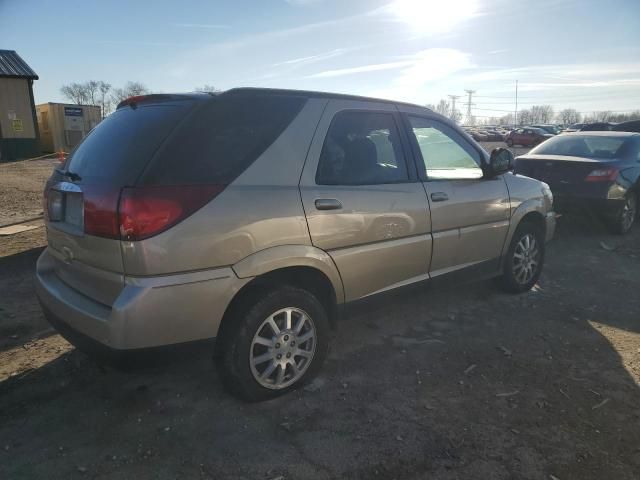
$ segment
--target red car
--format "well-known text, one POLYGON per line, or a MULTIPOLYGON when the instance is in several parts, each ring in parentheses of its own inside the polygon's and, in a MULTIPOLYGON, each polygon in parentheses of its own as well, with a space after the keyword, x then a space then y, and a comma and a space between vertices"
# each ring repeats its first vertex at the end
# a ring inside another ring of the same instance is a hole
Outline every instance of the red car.
POLYGON ((554 136, 539 128, 531 127, 522 127, 511 131, 506 137, 505 141, 510 148, 515 145, 528 146, 534 146, 554 136))

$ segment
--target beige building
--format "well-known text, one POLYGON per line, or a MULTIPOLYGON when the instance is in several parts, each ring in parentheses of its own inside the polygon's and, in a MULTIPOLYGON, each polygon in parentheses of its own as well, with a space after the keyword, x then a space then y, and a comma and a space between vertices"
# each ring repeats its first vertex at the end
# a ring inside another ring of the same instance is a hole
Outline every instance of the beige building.
POLYGON ((14 50, 0 50, 0 161, 12 160, 37 156, 39 152, 39 135, 36 120, 33 91, 33 81, 39 79, 37 75, 14 50))
POLYGON ((69 153, 101 120, 101 110, 99 106, 56 103, 47 103, 36 106, 37 121, 40 133, 41 147, 44 152, 56 152, 63 151, 69 153))

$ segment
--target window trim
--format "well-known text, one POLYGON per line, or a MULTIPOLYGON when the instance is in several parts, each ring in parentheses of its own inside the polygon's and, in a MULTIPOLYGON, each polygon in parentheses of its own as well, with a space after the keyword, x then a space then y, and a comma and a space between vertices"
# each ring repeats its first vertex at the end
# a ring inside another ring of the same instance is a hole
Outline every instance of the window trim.
POLYGON ((474 144, 470 142, 455 128, 435 118, 422 115, 402 113, 403 121, 413 152, 414 163, 419 179, 423 182, 460 181, 475 181, 482 180, 483 177, 473 178, 431 178, 427 176, 424 159, 411 123, 411 118, 413 118, 435 124, 436 128, 440 130, 468 153, 476 163, 484 175, 486 158, 486 153, 478 149, 474 144), (450 136, 449 132, 455 134, 450 136), (437 127, 443 127, 442 129, 437 127))
POLYGON ((368 187, 380 185, 388 185, 414 183, 418 182, 418 177, 415 171, 410 168, 411 150, 408 141, 407 134, 403 127, 402 119, 399 116, 397 111, 376 109, 360 108, 347 108, 336 111, 333 115, 322 140, 314 177, 314 181, 315 185, 325 187, 368 187), (337 183, 333 184, 319 183, 318 177, 325 143, 337 117, 344 113, 384 114, 391 117, 394 124, 400 140, 400 148, 405 168, 407 178, 403 180, 381 183, 337 183))

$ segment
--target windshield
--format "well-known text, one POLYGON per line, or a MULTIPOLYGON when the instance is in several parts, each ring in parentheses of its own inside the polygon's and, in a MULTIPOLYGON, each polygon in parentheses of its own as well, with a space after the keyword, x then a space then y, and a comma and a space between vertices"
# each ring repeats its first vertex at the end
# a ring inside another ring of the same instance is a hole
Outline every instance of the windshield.
POLYGON ((556 134, 558 133, 558 129, 554 126, 550 125, 547 125, 543 126, 537 127, 545 131, 545 133, 556 134))
POLYGON ((558 136, 547 141, 531 151, 531 154, 560 155, 567 156, 577 156, 598 159, 613 159, 620 155, 622 148, 625 144, 627 138, 618 138, 599 136, 558 136))

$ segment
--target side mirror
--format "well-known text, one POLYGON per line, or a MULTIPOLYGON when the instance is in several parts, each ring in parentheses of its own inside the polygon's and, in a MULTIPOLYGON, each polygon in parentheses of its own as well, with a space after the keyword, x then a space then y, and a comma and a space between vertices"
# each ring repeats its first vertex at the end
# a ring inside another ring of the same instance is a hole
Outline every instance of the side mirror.
POLYGON ((505 173, 514 169, 514 157, 512 152, 505 148, 496 148, 491 151, 489 162, 486 169, 485 176, 491 178, 505 173))

